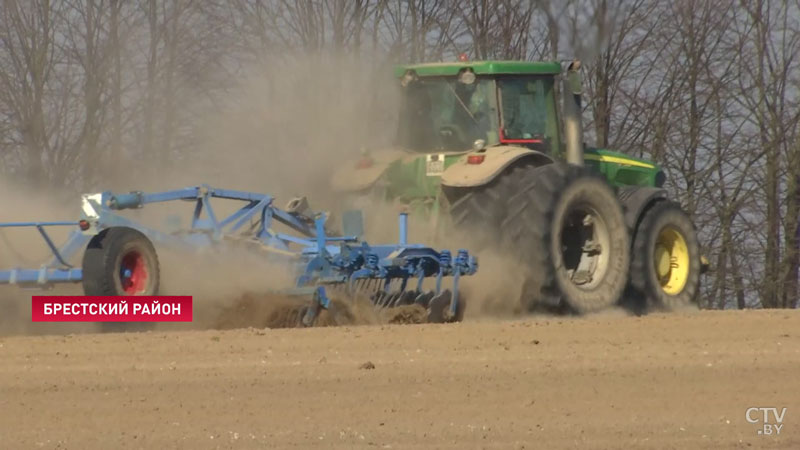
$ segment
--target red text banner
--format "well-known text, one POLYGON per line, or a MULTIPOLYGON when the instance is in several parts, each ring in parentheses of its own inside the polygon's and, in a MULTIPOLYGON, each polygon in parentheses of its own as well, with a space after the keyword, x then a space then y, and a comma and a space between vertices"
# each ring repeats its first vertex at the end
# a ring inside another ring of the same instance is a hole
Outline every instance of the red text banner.
POLYGON ((37 322, 191 322, 193 317, 192 296, 32 296, 32 321, 37 322))

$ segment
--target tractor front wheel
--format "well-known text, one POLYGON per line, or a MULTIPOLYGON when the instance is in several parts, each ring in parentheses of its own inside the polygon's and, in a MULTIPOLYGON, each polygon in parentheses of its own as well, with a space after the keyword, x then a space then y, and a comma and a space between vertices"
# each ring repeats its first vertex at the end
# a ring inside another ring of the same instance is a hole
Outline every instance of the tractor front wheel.
POLYGON ((662 201, 647 210, 641 218, 633 242, 630 281, 631 295, 647 307, 665 310, 671 310, 689 305, 695 301, 699 289, 701 269, 701 261, 697 237, 692 221, 679 205, 670 201, 662 201))

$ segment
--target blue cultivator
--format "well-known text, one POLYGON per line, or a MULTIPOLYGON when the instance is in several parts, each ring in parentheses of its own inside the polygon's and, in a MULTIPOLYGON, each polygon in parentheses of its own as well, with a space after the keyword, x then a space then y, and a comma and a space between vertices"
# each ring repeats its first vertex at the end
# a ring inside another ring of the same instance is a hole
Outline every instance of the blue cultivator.
POLYGON ((437 251, 427 246, 407 243, 407 214, 399 215, 399 239, 396 244, 370 245, 360 238, 362 231, 360 210, 344 213, 344 233, 340 236, 331 236, 326 226, 328 214, 312 212, 305 198, 293 199, 284 210, 274 206, 274 198, 269 195, 201 186, 156 193, 134 192, 116 195, 110 192, 83 195, 81 219, 77 221, 0 223, 0 228, 35 227, 53 254, 53 259, 39 268, 0 270, 0 283, 44 287, 66 282, 82 282, 86 295, 157 295, 159 282, 159 268, 154 245, 187 250, 198 250, 234 245, 245 245, 275 261, 290 265, 297 273, 295 286, 287 286, 285 293, 313 298, 302 321, 303 325, 312 325, 320 309, 330 306, 326 287, 337 286, 349 294, 366 291, 377 309, 417 304, 427 309, 429 322, 457 321, 463 316, 464 304, 458 295, 459 277, 476 273, 478 261, 465 250, 459 250, 454 258, 448 250, 437 251), (121 210, 141 208, 148 204, 168 202, 177 200, 191 201, 195 204, 190 229, 172 232, 159 231, 121 215, 121 210), (225 218, 218 218, 211 204, 214 198, 244 202, 243 206, 225 218), (76 227, 63 246, 57 248, 47 231, 47 227, 76 227), (69 263, 83 250, 82 266, 76 268, 69 263), (444 277, 452 277, 452 290, 442 288, 444 277), (430 279, 435 288, 424 292, 425 279, 430 279), (276 231, 275 227, 283 227, 287 232, 276 231))

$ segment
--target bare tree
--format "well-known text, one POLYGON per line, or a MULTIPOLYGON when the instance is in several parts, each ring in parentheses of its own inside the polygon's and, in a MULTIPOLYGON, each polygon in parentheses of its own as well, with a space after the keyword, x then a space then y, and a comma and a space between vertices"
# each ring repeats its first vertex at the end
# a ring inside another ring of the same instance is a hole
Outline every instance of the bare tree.
POLYGON ((47 127, 47 90, 56 61, 57 56, 55 39, 54 11, 49 1, 22 2, 11 0, 3 3, 1 12, 3 25, 0 35, 2 46, 0 57, 3 68, 0 76, 2 103, 13 129, 12 145, 22 152, 25 176, 28 181, 35 183, 44 182, 47 176, 47 161, 52 149, 51 134, 47 127))

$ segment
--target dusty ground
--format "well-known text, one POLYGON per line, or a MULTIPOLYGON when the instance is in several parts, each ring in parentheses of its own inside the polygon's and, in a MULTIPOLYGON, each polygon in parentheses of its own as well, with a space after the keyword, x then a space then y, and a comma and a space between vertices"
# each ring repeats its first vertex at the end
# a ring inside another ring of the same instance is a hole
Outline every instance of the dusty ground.
POLYGON ((297 330, 176 331, 129 334, 0 337, 0 448, 320 448, 552 448, 575 447, 618 448, 800 448, 800 313, 793 311, 747 311, 653 315, 641 318, 607 315, 584 319, 547 318, 508 322, 475 322, 451 325, 366 326, 297 330), (745 422, 748 407, 787 407, 780 437, 757 435, 759 425, 745 422), (374 369, 360 368, 369 361, 374 369))

